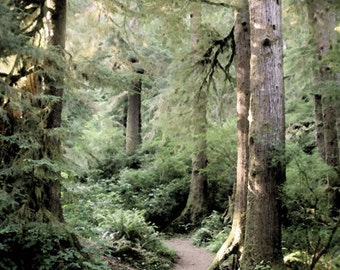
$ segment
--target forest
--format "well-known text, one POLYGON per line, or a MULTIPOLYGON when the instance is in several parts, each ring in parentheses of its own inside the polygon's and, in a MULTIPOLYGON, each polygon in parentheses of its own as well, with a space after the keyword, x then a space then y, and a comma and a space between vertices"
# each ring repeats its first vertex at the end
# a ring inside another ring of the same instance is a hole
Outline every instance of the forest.
POLYGON ((180 258, 167 242, 178 237, 189 239, 194 245, 210 252, 213 258, 207 270, 250 270, 254 269, 327 270, 340 269, 340 155, 340 2, 336 0, 22 0, 0 0, 0 270, 101 269, 172 270, 180 258))

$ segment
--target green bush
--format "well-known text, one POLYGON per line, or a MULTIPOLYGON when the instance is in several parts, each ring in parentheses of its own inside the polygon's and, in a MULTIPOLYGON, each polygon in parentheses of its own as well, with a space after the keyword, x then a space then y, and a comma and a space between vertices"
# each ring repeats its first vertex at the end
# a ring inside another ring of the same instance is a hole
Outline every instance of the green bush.
POLYGON ((201 227, 197 230, 195 232, 192 237, 195 245, 201 246, 207 248, 210 252, 215 253, 217 252, 227 238, 230 231, 230 227, 224 224, 223 223, 223 219, 221 215, 217 212, 213 210, 213 213, 202 221, 201 227))
POLYGON ((292 267, 298 267, 298 269, 311 269, 315 267, 318 269, 328 269, 330 262, 334 262, 339 255, 339 250, 337 244, 339 238, 339 234, 336 229, 338 225, 338 221, 330 216, 330 210, 328 201, 327 182, 327 176, 333 173, 331 169, 324 163, 317 153, 307 154, 296 145, 288 145, 287 150, 288 154, 291 158, 287 166, 287 180, 282 189, 283 193, 282 197, 287 214, 284 218, 283 239, 283 245, 286 257, 286 263, 292 267), (328 257, 328 261, 324 260, 328 257))
MULTIPOLYGON (((145 211, 136 209, 132 210, 123 210, 123 205, 119 194, 113 190, 115 185, 109 180, 95 182, 90 180, 86 183, 68 183, 63 193, 64 211, 65 218, 67 222, 78 234, 87 239, 84 243, 87 247, 88 253, 92 254, 94 259, 101 257, 108 257, 119 258, 126 263, 134 266, 138 269, 165 269, 171 269, 175 254, 161 243, 161 238, 154 225, 144 219, 145 211), (89 247, 94 246, 100 246, 99 251, 89 247)), ((103 259, 98 261, 102 263, 103 259)))
POLYGON ((29 223, 25 224, 13 224, 2 227, 0 231, 0 269, 6 270, 21 269, 37 269, 41 270, 60 269, 68 269, 72 270, 79 269, 95 269, 96 264, 91 261, 87 254, 83 252, 74 234, 70 233, 63 227, 59 224, 29 223))
POLYGON ((133 244, 142 246, 146 245, 151 241, 157 238, 155 227, 145 221, 143 211, 137 210, 125 210, 119 209, 115 211, 111 211, 110 209, 98 209, 95 214, 95 217, 98 222, 98 226, 102 229, 102 237, 107 238, 113 241, 117 241, 121 239, 125 239, 133 244))
POLYGON ((119 174, 112 176, 112 181, 111 190, 118 194, 122 203, 123 209, 135 209, 144 210, 144 215, 147 220, 155 224, 161 229, 166 227, 172 220, 178 216, 185 205, 187 196, 189 191, 190 175, 190 167, 191 161, 182 153, 175 153, 170 144, 166 145, 162 148, 154 144, 145 146, 141 151, 140 155, 137 159, 141 162, 139 169, 127 168, 122 169, 119 174), (154 154, 156 146, 160 148, 158 154, 154 154))
POLYGON ((102 232, 102 238, 106 241, 108 246, 111 246, 111 254, 122 258, 126 261, 140 269, 171 269, 175 254, 161 242, 161 238, 153 225, 145 221, 144 215, 144 211, 136 210, 122 210, 120 209, 112 213, 107 209, 96 214, 97 219, 102 232))
POLYGON ((189 178, 185 179, 174 179, 169 183, 160 185, 154 188, 149 192, 144 209, 146 210, 145 215, 148 220, 156 224, 160 230, 165 229, 174 219, 178 217, 182 210, 185 206, 187 197, 189 192, 189 178))
POLYGON ((69 226, 73 228, 77 233, 83 237, 88 238, 96 237, 98 229, 98 222, 95 216, 97 209, 116 209, 120 207, 121 203, 120 195, 113 191, 111 187, 112 183, 109 181, 95 182, 89 179, 87 183, 68 182, 64 184, 64 189, 62 193, 63 212, 69 226))

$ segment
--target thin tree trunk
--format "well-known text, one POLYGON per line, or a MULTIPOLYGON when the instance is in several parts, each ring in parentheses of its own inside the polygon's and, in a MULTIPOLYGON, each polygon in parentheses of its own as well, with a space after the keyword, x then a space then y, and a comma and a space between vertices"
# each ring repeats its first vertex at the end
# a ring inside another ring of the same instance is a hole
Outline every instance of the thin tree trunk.
POLYGON ((249 170, 246 227, 245 232, 244 251, 241 262, 242 269, 253 269, 262 262, 276 269, 283 265, 281 246, 281 229, 279 188, 285 179, 284 150, 285 144, 284 99, 282 60, 281 15, 281 1, 261 0, 250 0, 249 4, 251 32, 251 61, 250 86, 251 90, 249 124, 249 170))
MULTIPOLYGON (((46 7, 45 22, 46 44, 48 46, 53 46, 60 54, 62 58, 64 54, 66 31, 66 0, 46 0, 46 7)), ((45 76, 45 86, 44 93, 57 98, 50 106, 50 111, 48 117, 47 116, 46 129, 53 129, 61 127, 63 87, 63 78, 57 75, 54 79, 50 76, 45 76)), ((46 208, 56 217, 62 222, 64 221, 61 203, 61 189, 60 176, 56 175, 53 180, 49 180, 46 187, 49 199, 47 202, 46 208)), ((48 133, 43 143, 44 143, 45 147, 43 155, 52 160, 58 159, 61 154, 61 145, 60 138, 50 133, 48 133)), ((57 67, 59 65, 52 60, 48 59, 45 64, 48 68, 52 66, 57 67)), ((49 174, 55 174, 52 172, 45 172, 49 174)))
POLYGON ((240 254, 242 250, 245 228, 246 211, 247 201, 247 190, 248 176, 249 156, 248 137, 249 129, 248 116, 250 96, 250 32, 249 19, 248 0, 240 0, 235 13, 235 27, 234 31, 236 48, 235 62, 236 74, 237 98, 237 130, 238 145, 237 172, 236 189, 233 197, 235 198, 234 207, 232 215, 232 228, 228 237, 216 255, 209 269, 213 270, 218 269, 221 264, 232 254, 240 254))

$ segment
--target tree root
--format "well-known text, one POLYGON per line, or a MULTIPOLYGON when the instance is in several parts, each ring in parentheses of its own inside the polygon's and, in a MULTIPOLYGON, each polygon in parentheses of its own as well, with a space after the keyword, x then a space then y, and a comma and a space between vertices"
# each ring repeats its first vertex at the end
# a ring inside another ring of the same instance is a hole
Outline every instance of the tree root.
POLYGON ((241 236, 240 238, 241 233, 240 230, 236 228, 236 229, 232 230, 227 239, 223 244, 217 253, 214 259, 209 268, 209 270, 219 270, 222 263, 226 261, 230 256, 235 254, 238 255, 241 253, 241 247, 240 242, 241 244, 241 236))

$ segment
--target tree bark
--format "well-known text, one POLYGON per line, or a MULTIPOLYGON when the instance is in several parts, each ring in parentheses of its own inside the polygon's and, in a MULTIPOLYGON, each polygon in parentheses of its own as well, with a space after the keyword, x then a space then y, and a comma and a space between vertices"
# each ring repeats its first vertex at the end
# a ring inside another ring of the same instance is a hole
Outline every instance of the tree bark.
MULTIPOLYGON (((128 94, 127 116, 126 119, 126 143, 125 141, 126 154, 129 155, 133 154, 138 148, 142 142, 141 133, 141 124, 142 126, 141 117, 141 102, 142 82, 143 81, 139 78, 132 80, 131 85, 131 89, 128 94)), ((144 74, 144 69, 139 66, 138 59, 134 56, 130 56, 128 60, 129 60, 132 66, 133 71, 137 74, 144 74)), ((139 33, 139 22, 137 18, 133 18, 129 20, 129 26, 131 30, 135 33, 139 33)), ((130 9, 135 11, 139 10, 138 6, 141 2, 138 0, 130 3, 130 9)), ((134 42, 135 40, 133 37, 132 39, 134 42)))
POLYGON ((244 247, 241 263, 242 269, 252 269, 261 262, 267 264, 276 269, 282 266, 280 206, 279 195, 279 188, 285 179, 284 153, 285 143, 284 98, 282 61, 281 16, 281 1, 261 0, 250 0, 249 4, 251 33, 250 92, 251 90, 249 122, 249 169, 247 211, 244 247))
MULTIPOLYGON (((140 145, 142 140, 141 137, 141 99, 142 83, 141 79, 136 79, 132 81, 132 91, 129 92, 128 97, 127 119, 126 122, 126 154, 130 155, 136 151, 140 145)), ((144 73, 140 70, 137 70, 136 73, 144 73)))
POLYGON ((314 94, 316 98, 314 99, 315 103, 315 118, 317 133, 317 140, 318 151, 320 155, 325 161, 335 171, 328 174, 328 192, 330 209, 333 216, 337 216, 340 208, 340 181, 339 150, 337 128, 337 110, 338 98, 336 92, 338 90, 336 74, 330 68, 329 63, 325 62, 325 57, 336 45, 336 34, 334 30, 335 26, 335 13, 333 9, 335 2, 322 2, 311 0, 307 2, 308 16, 312 34, 316 40, 317 44, 317 60, 322 61, 321 66, 315 73, 315 81, 319 87, 319 92, 314 94))
MULTIPOLYGON (((45 15, 45 26, 46 44, 48 47, 52 47, 63 57, 64 53, 66 33, 66 0, 47 0, 45 4, 47 11, 45 15)), ((45 128, 50 129, 58 128, 61 126, 62 108, 63 86, 64 78, 57 74, 55 77, 45 76, 45 85, 44 94, 52 96, 57 98, 56 101, 51 102, 45 128)), ((61 203, 61 189, 60 176, 55 175, 54 179, 49 180, 46 184, 48 199, 46 207, 60 222, 64 222, 61 203)), ((61 154, 61 145, 60 138, 50 133, 48 133, 43 142, 45 146, 43 156, 45 156, 52 160, 58 159, 61 154)), ((54 60, 48 58, 45 63, 47 69, 52 66, 58 69, 62 68, 54 60)), ((52 172, 45 172, 51 174, 55 174, 52 172)))
POLYGON ((319 155, 325 160, 325 143, 324 134, 323 119, 322 104, 321 95, 319 94, 315 94, 314 97, 314 112, 315 118, 316 138, 316 143, 319 155))
POLYGON ((235 12, 235 27, 234 31, 236 47, 235 63, 236 73, 237 101, 237 131, 238 145, 237 172, 236 189, 233 197, 235 198, 234 209, 232 215, 232 229, 227 239, 217 253, 209 269, 212 270, 218 269, 221 264, 228 259, 231 254, 235 254, 239 256, 242 250, 245 230, 245 226, 247 199, 248 168, 249 164, 249 152, 248 139, 249 127, 248 116, 250 96, 250 34, 248 0, 240 0, 237 4, 237 8, 235 12))
MULTIPOLYGON (((194 138, 194 151, 192 157, 192 168, 190 188, 186 206, 179 217, 172 223, 175 227, 183 223, 195 226, 207 215, 208 211, 207 196, 208 198, 208 178, 205 170, 207 166, 207 142, 206 138, 207 128, 207 120, 206 116, 207 108, 207 90, 203 89, 193 89, 194 93, 191 106, 192 106, 193 140, 194 138)), ((200 40, 201 8, 200 3, 192 3, 192 11, 190 15, 191 45, 193 49, 196 47, 200 40)))
MULTIPOLYGON (((46 5, 47 11, 45 17, 46 22, 45 24, 46 42, 47 46, 52 46, 60 52, 60 56, 64 54, 66 33, 66 0, 47 0, 46 5)), ((63 87, 63 78, 56 78, 56 79, 47 76, 46 81, 47 87, 45 91, 45 94, 54 96, 60 99, 52 104, 50 112, 48 116, 47 124, 47 128, 56 128, 61 126, 62 105, 63 87)), ((57 63, 49 62, 49 59, 46 64, 49 65, 55 65, 58 67, 57 63)))

